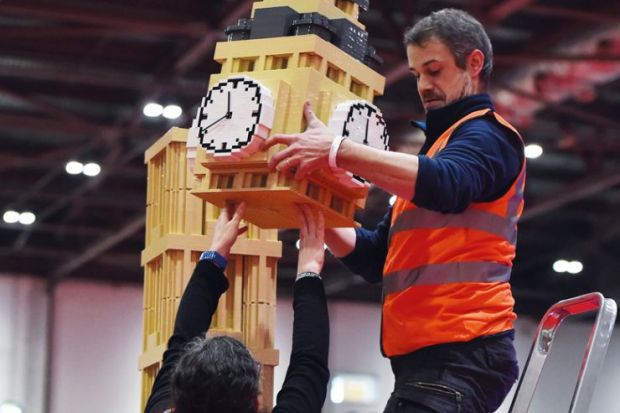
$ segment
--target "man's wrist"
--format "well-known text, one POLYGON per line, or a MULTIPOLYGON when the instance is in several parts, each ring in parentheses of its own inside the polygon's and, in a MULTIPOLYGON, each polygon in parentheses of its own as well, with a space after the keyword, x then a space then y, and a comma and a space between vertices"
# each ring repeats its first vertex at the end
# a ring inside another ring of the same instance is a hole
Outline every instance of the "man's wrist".
POLYGON ((202 253, 199 260, 200 261, 206 260, 212 263, 221 270, 224 271, 227 265, 227 259, 223 255, 216 251, 212 250, 207 250, 202 253))
POLYGON ((347 137, 340 136, 336 136, 332 142, 328 158, 328 163, 331 169, 334 170, 340 169, 337 165, 337 157, 338 151, 342 143, 347 137))

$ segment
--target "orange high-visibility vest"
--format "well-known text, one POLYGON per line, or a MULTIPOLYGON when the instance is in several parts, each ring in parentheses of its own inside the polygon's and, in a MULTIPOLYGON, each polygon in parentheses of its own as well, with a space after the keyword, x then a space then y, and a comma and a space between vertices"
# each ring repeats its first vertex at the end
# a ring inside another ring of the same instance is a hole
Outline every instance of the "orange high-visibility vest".
MULTIPOLYGON (((427 346, 444 343, 468 341, 477 337, 498 333, 511 329, 516 316, 513 310, 514 303, 509 282, 516 246, 517 222, 523 208, 523 193, 525 178, 525 160, 518 176, 508 191, 500 198, 491 202, 472 203, 463 213, 445 214, 417 207, 411 200, 398 198, 394 204, 392 213, 389 244, 383 275, 383 294, 382 347, 388 357, 406 354, 427 346)), ((427 155, 432 158, 445 147, 456 128, 464 122, 490 113, 503 125, 513 131, 521 139, 515 128, 497 114, 488 109, 473 112, 460 119, 441 135, 430 149, 427 155)))

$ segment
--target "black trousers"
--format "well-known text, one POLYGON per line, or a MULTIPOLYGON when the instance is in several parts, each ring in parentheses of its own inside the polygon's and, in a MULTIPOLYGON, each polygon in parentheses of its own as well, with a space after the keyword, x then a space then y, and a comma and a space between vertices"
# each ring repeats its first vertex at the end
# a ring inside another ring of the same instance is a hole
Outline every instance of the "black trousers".
POLYGON ((392 369, 395 375, 395 387, 383 413, 409 413, 413 412, 428 413, 491 413, 497 410, 517 379, 519 374, 515 350, 513 344, 514 330, 495 335, 482 337, 465 343, 454 343, 431 346, 406 355, 391 358, 392 369))

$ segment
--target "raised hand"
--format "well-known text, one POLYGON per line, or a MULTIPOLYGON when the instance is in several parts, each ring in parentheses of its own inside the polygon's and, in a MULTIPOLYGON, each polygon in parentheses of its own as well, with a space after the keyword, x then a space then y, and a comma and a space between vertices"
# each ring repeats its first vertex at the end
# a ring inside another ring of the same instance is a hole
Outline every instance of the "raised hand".
POLYGON ((242 202, 236 206, 233 204, 227 204, 227 206, 221 210, 220 214, 214 228, 214 234, 211 246, 209 250, 217 252, 226 258, 228 258, 231 248, 238 236, 246 232, 247 228, 248 227, 238 228, 245 212, 246 206, 246 202, 242 202))
POLYGON ((332 142, 335 137, 332 131, 315 115, 309 102, 306 101, 304 107, 304 115, 308 125, 307 129, 303 133, 293 134, 278 134, 274 135, 268 139, 262 144, 261 149, 266 150, 276 144, 287 144, 287 148, 273 155, 269 163, 269 167, 273 170, 283 171, 290 174, 294 168, 295 172, 295 179, 302 179, 308 174, 315 170, 328 167, 328 158, 332 142))
POLYGON ((300 232, 300 246, 297 273, 308 272, 313 272, 319 274, 323 268, 325 252, 324 235, 324 216, 320 210, 318 213, 317 219, 309 205, 305 204, 299 206, 300 232))

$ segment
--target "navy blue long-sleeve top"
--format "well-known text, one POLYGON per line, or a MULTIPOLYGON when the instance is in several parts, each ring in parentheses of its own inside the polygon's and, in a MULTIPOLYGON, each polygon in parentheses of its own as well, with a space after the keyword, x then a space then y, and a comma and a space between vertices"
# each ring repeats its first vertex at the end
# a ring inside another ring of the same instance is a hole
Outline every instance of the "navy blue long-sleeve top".
MULTIPOLYGON (((317 277, 304 277, 295 282, 293 304, 294 314, 292 351, 289 365, 283 385, 277 396, 277 401, 272 413, 294 412, 299 413, 315 413, 320 412, 324 402, 329 378, 328 361, 329 337, 329 318, 324 288, 321 279, 317 277)), ((197 265, 183 294, 178 310, 173 333, 168 342, 168 346, 163 356, 163 364, 156 378, 149 398, 144 413, 158 413, 167 412, 173 407, 171 379, 175 367, 185 350, 186 344, 196 337, 202 337, 209 328, 220 297, 229 288, 228 280, 222 271, 209 260, 201 260, 197 265)))
MULTIPOLYGON (((426 122, 411 122, 426 133, 426 140, 419 154, 419 168, 412 201, 419 207, 443 213, 461 213, 473 202, 489 202, 500 198, 511 186, 519 174, 524 157, 522 141, 510 130, 498 122, 491 114, 470 120, 459 126, 453 133, 445 148, 432 158, 425 155, 438 138, 452 125, 460 119, 472 112, 483 109, 494 109, 489 94, 481 94, 466 97, 442 108, 428 111, 426 122)), ((374 230, 356 228, 356 244, 354 250, 348 255, 342 258, 342 262, 353 271, 373 283, 381 281, 383 268, 387 253, 391 213, 391 207, 374 230)))

